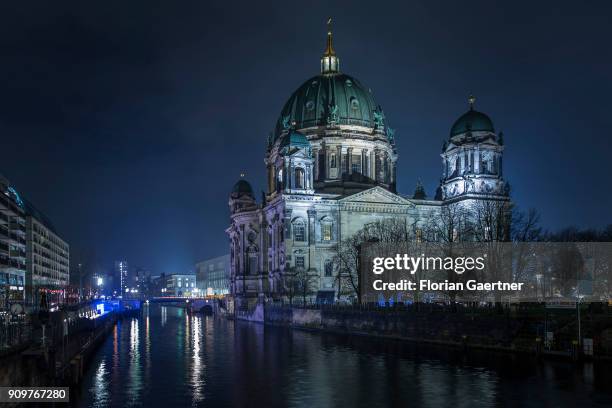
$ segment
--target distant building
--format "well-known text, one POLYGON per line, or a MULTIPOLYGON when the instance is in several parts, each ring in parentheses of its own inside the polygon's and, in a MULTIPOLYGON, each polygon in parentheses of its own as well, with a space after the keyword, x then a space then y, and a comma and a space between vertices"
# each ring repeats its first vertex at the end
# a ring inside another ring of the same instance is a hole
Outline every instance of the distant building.
POLYGON ((202 261, 196 264, 197 287, 206 295, 221 295, 229 293, 230 275, 230 256, 228 254, 222 256, 202 261))
POLYGON ((188 297, 192 296, 197 292, 196 279, 196 275, 190 274, 173 274, 168 276, 166 280, 166 287, 163 295, 167 296, 188 297))
POLYGON ((123 296, 123 295, 129 287, 128 276, 128 263, 125 261, 116 261, 114 271, 115 279, 115 283, 117 286, 118 295, 123 296))
POLYGON ((17 192, 4 177, 0 176, 0 310, 8 310, 12 303, 23 303, 25 299, 24 295, 26 267, 26 236, 25 205, 17 192))
POLYGON ((152 277, 149 291, 148 296, 157 297, 165 295, 167 277, 164 272, 160 275, 152 277))
POLYGON ((138 290, 138 292, 144 296, 148 296, 151 289, 151 274, 149 270, 144 268, 139 267, 134 270, 134 272, 132 277, 132 281, 131 286, 138 290))

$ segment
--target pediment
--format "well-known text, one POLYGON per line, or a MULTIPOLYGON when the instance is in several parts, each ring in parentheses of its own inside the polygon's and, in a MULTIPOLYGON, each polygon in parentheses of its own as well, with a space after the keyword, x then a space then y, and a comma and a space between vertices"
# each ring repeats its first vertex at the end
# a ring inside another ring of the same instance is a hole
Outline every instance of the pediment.
POLYGON ((295 158, 311 159, 311 156, 309 151, 308 153, 305 149, 293 148, 291 150, 287 152, 286 156, 289 156, 295 158))
POLYGON ((359 203, 391 204, 398 204, 413 205, 409 201, 381 187, 376 186, 370 189, 350 195, 339 200, 339 202, 346 203, 354 202, 359 203))

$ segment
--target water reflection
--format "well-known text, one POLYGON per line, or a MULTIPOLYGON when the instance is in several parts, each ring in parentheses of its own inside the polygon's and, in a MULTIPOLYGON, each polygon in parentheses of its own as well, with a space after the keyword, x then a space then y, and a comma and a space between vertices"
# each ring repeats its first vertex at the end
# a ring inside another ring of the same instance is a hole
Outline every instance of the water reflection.
POLYGON ((454 406, 463 407, 508 405, 555 406, 571 404, 587 405, 594 399, 610 406, 612 399, 608 385, 612 379, 608 366, 589 364, 579 367, 563 363, 539 363, 527 358, 474 352, 462 353, 453 350, 355 337, 308 333, 189 314, 177 308, 150 305, 139 319, 124 320, 99 350, 87 374, 78 405, 100 407, 143 406, 150 407, 211 406, 286 406, 291 407, 360 406, 454 406))
POLYGON ((128 388, 129 404, 134 405, 139 402, 142 389, 142 372, 140 350, 139 326, 140 320, 136 318, 132 318, 130 323, 129 344, 130 342, 129 357, 129 373, 127 377, 128 383, 128 388))
POLYGON ((151 363, 151 344, 150 321, 150 317, 149 308, 147 304, 144 310, 145 328, 145 361, 144 365, 145 369, 145 373, 144 378, 145 378, 145 382, 147 385, 150 379, 151 369, 150 371, 151 363))
POLYGON ((96 407, 102 407, 106 405, 108 400, 109 395, 109 391, 107 387, 107 378, 109 373, 106 368, 106 363, 103 359, 95 372, 94 379, 94 387, 90 390, 94 397, 93 406, 96 407))
POLYGON ((202 334, 202 330, 201 317, 196 315, 193 319, 192 340, 192 357, 190 374, 190 384, 192 389, 193 399, 193 403, 196 404, 201 401, 204 397, 203 389, 205 384, 204 368, 201 346, 203 337, 202 334))
POLYGON ((166 325, 167 321, 167 307, 165 306, 161 306, 161 324, 163 328, 166 325))

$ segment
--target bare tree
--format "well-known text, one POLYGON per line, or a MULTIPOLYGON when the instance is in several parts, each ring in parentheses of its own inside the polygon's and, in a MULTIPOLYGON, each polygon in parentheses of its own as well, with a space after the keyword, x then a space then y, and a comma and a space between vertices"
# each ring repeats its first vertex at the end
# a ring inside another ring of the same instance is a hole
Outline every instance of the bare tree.
MULTIPOLYGON (((434 247, 439 254, 444 257, 452 257, 454 256, 462 241, 470 240, 473 234, 471 229, 472 225, 469 221, 468 212, 465 205, 458 202, 442 206, 439 211, 433 212, 428 215, 423 226, 424 230, 424 236, 426 241, 435 244, 434 247)), ((451 283, 459 283, 467 280, 467 274, 459 275, 453 271, 440 271, 441 277, 451 283)), ((457 290, 442 291, 450 300, 452 304, 455 304, 456 298, 462 292, 457 290)))
POLYGON ((297 296, 298 288, 296 273, 293 269, 286 271, 282 278, 280 288, 283 295, 289 300, 289 304, 293 306, 293 299, 297 296))
POLYGON ((303 304, 306 304, 307 298, 313 294, 317 275, 309 273, 304 268, 291 268, 285 275, 282 281, 282 290, 292 306, 294 298, 298 296, 302 297, 303 304))
POLYGON ((405 220, 398 217, 379 220, 368 224, 353 235, 340 241, 336 247, 335 254, 333 258, 334 265, 337 272, 337 278, 336 280, 339 290, 346 289, 356 297, 358 303, 362 302, 363 289, 360 277, 361 267, 361 257, 364 244, 375 243, 379 245, 385 246, 385 244, 394 245, 408 240, 409 236, 408 229, 405 220))

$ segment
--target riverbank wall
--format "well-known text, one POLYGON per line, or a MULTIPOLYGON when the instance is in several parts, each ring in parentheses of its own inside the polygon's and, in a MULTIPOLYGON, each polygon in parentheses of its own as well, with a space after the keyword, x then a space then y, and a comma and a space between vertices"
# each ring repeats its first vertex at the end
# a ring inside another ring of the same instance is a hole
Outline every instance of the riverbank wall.
POLYGON ((269 304, 259 304, 250 310, 236 311, 236 319, 298 329, 367 336, 442 345, 467 349, 474 348, 577 360, 583 357, 612 360, 612 313, 605 311, 596 315, 587 313, 581 327, 584 344, 580 348, 576 339, 578 330, 574 312, 566 311, 542 315, 528 311, 519 313, 509 308, 499 308, 464 310, 454 310, 426 305, 408 308, 355 307, 314 306, 306 307, 269 304))

